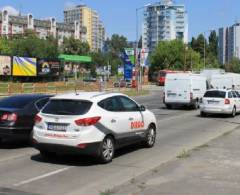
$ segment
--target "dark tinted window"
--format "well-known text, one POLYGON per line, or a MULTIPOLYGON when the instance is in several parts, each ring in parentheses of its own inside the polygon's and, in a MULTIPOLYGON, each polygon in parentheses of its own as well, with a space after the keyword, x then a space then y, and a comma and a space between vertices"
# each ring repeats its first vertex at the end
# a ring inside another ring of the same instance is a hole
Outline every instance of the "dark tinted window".
POLYGON ((36 106, 38 110, 41 110, 46 104, 49 100, 49 98, 45 98, 40 100, 39 99, 36 103, 36 106))
POLYGON ((235 93, 236 93, 238 98, 240 98, 240 95, 238 91, 235 91, 235 93))
POLYGON ((225 98, 226 94, 227 93, 223 91, 219 91, 215 90, 217 91, 207 91, 204 96, 204 97, 209 98, 225 98))
POLYGON ((76 100, 50 100, 44 108, 43 107, 42 113, 48 114, 61 115, 82 115, 87 113, 91 107, 92 105, 92 103, 88 101, 76 100))
POLYGON ((13 96, 13 97, 4 98, 0 100, 0 107, 3 108, 12 108, 21 109, 28 105, 30 103, 34 101, 35 99, 31 97, 17 97, 13 96))
POLYGON ((103 100, 97 104, 102 108, 105 109, 105 110, 115 112, 124 110, 123 109, 123 108, 121 104, 118 99, 119 98, 114 97, 110 98, 103 100))
POLYGON ((237 98, 237 94, 233 91, 232 90, 232 94, 234 98, 237 98))
POLYGON ((228 98, 233 98, 232 92, 228 92, 228 98))
POLYGON ((120 96, 119 98, 121 103, 122 103, 124 111, 130 112, 135 111, 139 111, 139 107, 138 106, 135 102, 128 98, 124 96, 120 96))

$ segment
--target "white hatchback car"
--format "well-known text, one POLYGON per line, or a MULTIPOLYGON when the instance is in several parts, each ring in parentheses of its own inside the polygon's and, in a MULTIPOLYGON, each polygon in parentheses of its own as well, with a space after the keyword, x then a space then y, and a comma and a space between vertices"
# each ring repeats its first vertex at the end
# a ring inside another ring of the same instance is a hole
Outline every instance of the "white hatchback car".
POLYGON ((208 90, 205 94, 201 102, 200 106, 201 116, 205 116, 208 114, 229 114, 233 117, 235 117, 236 113, 239 113, 240 111, 240 96, 239 92, 233 90, 229 90, 223 89, 224 90, 215 89, 211 89, 213 90, 208 90))
POLYGON ((114 156, 114 151, 119 148, 128 145, 138 142, 144 142, 147 147, 153 147, 156 139, 156 130, 157 126, 156 119, 153 113, 138 104, 127 96, 119 93, 83 92, 79 94, 65 94, 52 97, 43 109, 36 115, 35 120, 34 132, 33 139, 34 147, 38 149, 43 157, 48 157, 53 154, 64 153, 77 153, 97 156, 101 162, 106 163, 111 162, 114 156))

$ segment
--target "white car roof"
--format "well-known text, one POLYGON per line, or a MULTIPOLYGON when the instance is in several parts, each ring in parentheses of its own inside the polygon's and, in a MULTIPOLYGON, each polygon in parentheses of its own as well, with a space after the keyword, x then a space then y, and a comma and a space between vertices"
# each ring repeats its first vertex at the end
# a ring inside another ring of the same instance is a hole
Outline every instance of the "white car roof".
POLYGON ((122 96, 126 96, 126 95, 121 93, 105 92, 78 92, 76 93, 70 93, 57 95, 51 98, 52 99, 58 99, 75 100, 85 100, 93 102, 97 102, 102 100, 113 96, 117 96, 121 95, 122 96))

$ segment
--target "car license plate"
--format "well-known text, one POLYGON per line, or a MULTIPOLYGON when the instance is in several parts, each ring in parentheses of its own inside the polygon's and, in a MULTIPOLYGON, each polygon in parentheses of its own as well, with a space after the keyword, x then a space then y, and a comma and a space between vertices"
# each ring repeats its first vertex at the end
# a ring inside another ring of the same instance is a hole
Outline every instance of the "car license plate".
POLYGON ((215 105, 219 103, 218 101, 208 101, 208 104, 214 104, 215 105))
POLYGON ((53 131, 66 132, 68 125, 69 124, 65 124, 53 123, 48 123, 48 129, 49 131, 53 131))
POLYGON ((167 94, 170 98, 170 96, 176 96, 178 94, 174 93, 169 93, 167 94))

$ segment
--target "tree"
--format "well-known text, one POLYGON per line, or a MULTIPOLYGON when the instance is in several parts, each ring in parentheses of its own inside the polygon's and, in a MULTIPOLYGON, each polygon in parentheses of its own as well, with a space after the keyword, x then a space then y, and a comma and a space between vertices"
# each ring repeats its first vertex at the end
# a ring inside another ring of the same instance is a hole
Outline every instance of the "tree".
POLYGON ((5 38, 0 38, 0 54, 3 55, 11 55, 12 53, 11 46, 12 42, 5 38))
POLYGON ((204 59, 204 40, 206 45, 205 46, 207 49, 207 42, 203 34, 201 34, 196 38, 198 39, 192 38, 191 45, 192 49, 197 52, 200 53, 202 59, 203 57, 204 59))
POLYGON ((106 49, 106 58, 107 62, 111 65, 113 74, 117 74, 118 66, 122 64, 122 61, 120 57, 125 48, 129 47, 127 40, 127 38, 121 35, 113 34, 110 40, 109 37, 106 41, 105 45, 106 49))
POLYGON ((226 65, 225 69, 227 70, 225 71, 231 72, 240 73, 240 59, 239 59, 235 57, 233 57, 231 61, 227 64, 226 65))
POLYGON ((11 49, 10 55, 23 56, 27 57, 46 58, 57 58, 59 53, 58 50, 58 44, 56 39, 51 36, 46 39, 46 40, 38 38, 34 31, 28 30, 25 36, 12 39, 13 40, 7 40, 10 45, 11 49))
POLYGON ((49 36, 45 41, 45 54, 43 54, 47 57, 45 58, 57 58, 59 54, 58 41, 57 39, 52 36, 49 36))
POLYGON ((120 53, 123 52, 124 48, 128 47, 128 45, 127 38, 121 35, 115 34, 113 34, 111 38, 106 41, 107 46, 108 44, 108 49, 110 50, 107 50, 117 56, 119 56, 120 53))
POLYGON ((213 31, 210 33, 209 40, 208 53, 212 53, 217 59, 218 51, 218 39, 216 31, 213 31))
POLYGON ((84 42, 80 41, 82 40, 77 40, 72 36, 69 38, 64 38, 63 43, 61 49, 61 50, 64 54, 75 55, 88 55, 90 52, 90 47, 88 43, 84 42))
POLYGON ((108 64, 107 59, 107 58, 106 54, 104 54, 101 52, 95 52, 91 53, 91 54, 93 62, 96 66, 103 66, 107 64, 108 64))
POLYGON ((163 69, 171 69, 182 68, 184 63, 184 55, 185 47, 182 41, 178 40, 175 40, 171 41, 161 41, 157 46, 151 57, 151 63, 153 67, 152 68, 156 70, 163 69), (177 68, 176 66, 177 64, 177 68))
POLYGON ((188 48, 187 52, 186 53, 186 57, 185 70, 193 70, 198 71, 202 69, 204 65, 203 64, 202 62, 201 64, 201 58, 200 53, 198 53, 191 48, 188 48))

